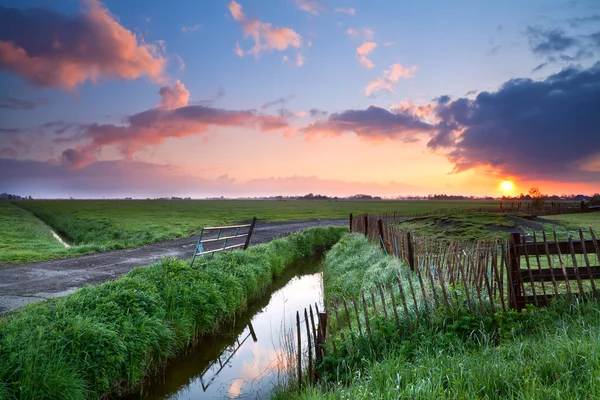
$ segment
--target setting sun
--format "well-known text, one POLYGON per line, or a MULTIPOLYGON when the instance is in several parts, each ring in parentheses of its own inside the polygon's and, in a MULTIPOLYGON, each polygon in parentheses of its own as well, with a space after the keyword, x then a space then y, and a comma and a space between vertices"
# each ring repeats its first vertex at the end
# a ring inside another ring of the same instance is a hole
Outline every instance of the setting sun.
POLYGON ((513 182, 509 180, 505 180, 500 184, 500 188, 503 193, 505 194, 509 194, 513 192, 515 188, 515 187, 513 182))

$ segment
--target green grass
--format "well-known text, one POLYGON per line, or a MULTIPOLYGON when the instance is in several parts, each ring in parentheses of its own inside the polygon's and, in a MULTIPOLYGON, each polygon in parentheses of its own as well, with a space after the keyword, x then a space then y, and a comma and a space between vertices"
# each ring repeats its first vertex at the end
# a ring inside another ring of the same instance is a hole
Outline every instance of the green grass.
MULTIPOLYGON (((32 246, 26 249, 13 248, 13 243, 5 237, 0 237, 0 248, 5 248, 13 254, 9 261, 15 263, 57 258, 93 251, 101 251, 139 246, 171 238, 186 237, 198 233, 200 227, 245 222, 256 216, 261 221, 280 221, 347 218, 350 213, 400 213, 413 214, 442 209, 468 209, 476 207, 498 207, 499 202, 489 201, 278 201, 254 200, 191 200, 187 201, 147 200, 120 201, 116 200, 27 200, 13 203, 37 216, 74 247, 56 252, 32 246)), ((6 202, 3 207, 12 207, 6 202)), ((0 227, 5 228, 3 220, 0 227)))
MULTIPOLYGON (((294 399, 396 399, 400 398, 421 399, 598 399, 600 392, 600 315, 597 302, 572 307, 557 305, 548 310, 532 311, 513 320, 513 329, 498 343, 484 341, 495 332, 488 326, 472 327, 479 341, 447 334, 452 330, 443 328, 422 330, 401 340, 391 341, 378 352, 366 353, 361 362, 338 372, 353 379, 342 383, 334 378, 316 387, 280 394, 279 398, 294 399)), ((366 343, 364 348, 373 348, 366 343)))
POLYGON ((462 241, 506 239, 512 231, 529 234, 535 231, 541 238, 541 232, 551 233, 555 231, 559 232, 559 239, 566 239, 569 231, 573 233, 580 227, 586 234, 591 226, 600 235, 600 213, 570 214, 547 216, 541 218, 527 219, 521 214, 471 213, 458 212, 444 215, 421 217, 395 224, 401 231, 410 231, 416 237, 434 240, 462 241))
POLYGON ((202 335, 219 329, 220 325, 231 320, 246 307, 249 300, 260 295, 268 286, 273 278, 294 261, 330 246, 344 233, 344 227, 315 228, 242 251, 218 254, 213 258, 201 258, 195 268, 189 268, 189 261, 166 259, 149 267, 136 269, 120 279, 93 287, 89 286, 61 299, 41 304, 31 305, 0 320, 0 395, 7 399, 83 399, 100 398, 109 394, 122 393, 140 384, 144 377, 159 369, 164 362, 183 350, 202 335))
MULTIPOLYGON (((277 392, 275 397, 283 399, 352 399, 359 398, 382 399, 412 398, 487 399, 505 398, 526 399, 599 399, 600 388, 600 314, 598 301, 582 304, 553 303, 548 309, 529 308, 522 312, 511 311, 482 314, 469 312, 463 308, 449 310, 441 307, 427 317, 421 313, 421 324, 416 324, 416 314, 409 301, 412 332, 403 319, 398 330, 392 318, 387 322, 382 316, 382 302, 377 302, 380 317, 371 321, 371 335, 358 335, 355 325, 352 334, 332 320, 333 330, 328 333, 327 356, 318 369, 321 375, 320 384, 299 390, 294 386, 277 392), (343 339, 336 330, 346 333, 343 339)), ((406 292, 405 280, 411 273, 405 265, 386 255, 358 234, 344 236, 327 254, 323 279, 326 298, 356 296, 378 284, 401 279, 406 292)), ((422 310, 423 299, 417 290, 417 299, 422 310)))
POLYGON ((598 230, 597 235, 600 235, 600 212, 597 211, 595 212, 580 214, 567 214, 544 217, 545 218, 556 222, 561 224, 569 229, 581 229, 585 230, 591 227, 598 230))
POLYGON ((0 266, 8 264, 43 260, 49 258, 59 258, 94 250, 95 246, 77 246, 73 248, 67 249, 53 236, 49 227, 29 212, 6 201, 0 201, 0 225, 2 233, 0 239, 0 266))

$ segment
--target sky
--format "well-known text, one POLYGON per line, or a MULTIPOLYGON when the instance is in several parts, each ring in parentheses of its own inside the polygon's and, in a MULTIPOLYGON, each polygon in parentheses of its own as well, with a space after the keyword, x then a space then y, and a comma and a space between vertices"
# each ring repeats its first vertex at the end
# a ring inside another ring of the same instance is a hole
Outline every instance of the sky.
POLYGON ((536 186, 546 194, 590 194, 600 191, 600 2, 593 0, 485 1, 231 0, 165 2, 156 0, 0 0, 0 191, 43 198, 84 198, 189 196, 195 198, 318 194, 342 196, 364 193, 388 197, 442 193, 482 196, 519 195, 536 186))

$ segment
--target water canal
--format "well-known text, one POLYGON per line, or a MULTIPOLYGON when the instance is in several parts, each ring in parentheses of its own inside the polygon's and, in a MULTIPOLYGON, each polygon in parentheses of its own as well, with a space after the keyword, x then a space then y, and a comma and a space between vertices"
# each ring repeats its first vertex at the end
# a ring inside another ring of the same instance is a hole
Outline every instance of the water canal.
POLYGON ((186 354, 168 363, 164 371, 150 381, 138 392, 127 398, 131 400, 136 399, 156 400, 169 399, 267 398, 276 385, 285 381, 286 349, 285 341, 286 332, 289 340, 296 340, 288 334, 296 329, 296 311, 302 311, 310 305, 322 307, 322 286, 321 267, 322 257, 314 256, 299 261, 286 269, 280 277, 275 278, 273 283, 263 297, 252 302, 246 311, 236 319, 235 323, 217 335, 206 336, 186 354))

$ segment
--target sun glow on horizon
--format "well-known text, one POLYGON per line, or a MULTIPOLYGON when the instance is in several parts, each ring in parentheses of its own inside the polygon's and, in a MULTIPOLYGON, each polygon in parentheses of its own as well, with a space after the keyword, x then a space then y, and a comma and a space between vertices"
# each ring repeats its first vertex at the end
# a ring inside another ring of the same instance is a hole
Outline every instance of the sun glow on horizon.
POLYGON ((515 188, 515 186, 513 182, 509 180, 505 180, 500 183, 500 189, 503 193, 504 194, 511 194, 514 192, 515 188))

